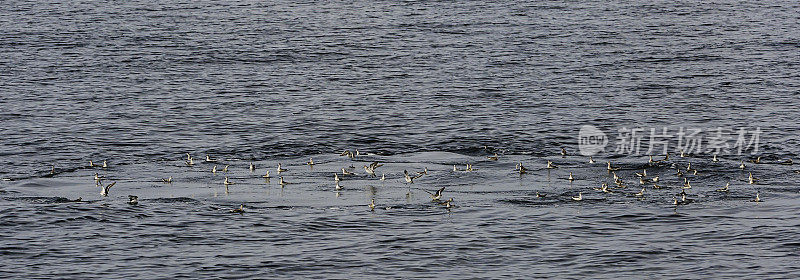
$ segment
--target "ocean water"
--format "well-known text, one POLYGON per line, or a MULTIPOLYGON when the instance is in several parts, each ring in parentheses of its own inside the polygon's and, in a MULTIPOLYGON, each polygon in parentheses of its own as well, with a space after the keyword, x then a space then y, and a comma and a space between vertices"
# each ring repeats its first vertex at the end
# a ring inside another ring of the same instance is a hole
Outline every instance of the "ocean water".
POLYGON ((707 3, 672 1, 490 1, 334 1, 325 3, 272 1, 84 1, 80 2, 8 1, 0 7, 0 229, 0 278, 460 278, 783 278, 798 279, 800 168, 782 163, 798 155, 800 68, 800 3, 793 1, 723 1, 707 3), (646 153, 615 153, 619 128, 640 128, 645 130, 690 128, 760 129, 759 151, 721 154, 716 163, 706 151, 680 157, 672 146, 670 161, 650 164, 646 153), (598 127, 612 139, 593 165, 579 152, 578 131, 584 124, 598 127), (604 182, 615 185, 605 163, 610 160, 627 186, 605 193, 594 190, 604 182), (94 173, 115 184, 106 198, 95 185, 94 173), (428 193, 445 187, 442 200, 453 198, 451 209, 432 201, 428 193), (362 166, 377 161, 386 181, 366 175, 362 166), (645 170, 662 188, 640 183, 634 173, 645 170), (429 172, 407 185, 402 172, 420 172, 429 172), (672 205, 683 189, 692 203, 672 205), (363 154, 353 159, 338 155, 346 149, 363 154), (336 192, 333 174, 338 172, 344 189, 336 192), (530 169, 523 176, 514 170, 518 162, 530 169), (88 161, 109 163, 107 168, 88 167, 88 161), (675 172, 694 168, 699 174, 679 176, 675 172), (128 195, 139 196, 139 205, 127 205, 128 195), (185 165, 186 152, 195 157, 195 166, 185 165), (245 214, 230 213, 244 203, 245 214), (714 191, 730 182, 730 192, 714 191), (342 167, 358 175, 342 176, 342 167), (289 170, 278 175, 277 163, 289 170), (279 175, 292 184, 280 186, 279 175), (685 177, 693 188, 682 189, 685 177), (207 164, 206 154, 219 161, 207 164), (549 160, 560 168, 546 169, 549 160), (235 183, 225 188, 225 176, 235 183), (463 171, 469 162, 476 170, 463 171), (272 179, 261 178, 270 169, 272 179))

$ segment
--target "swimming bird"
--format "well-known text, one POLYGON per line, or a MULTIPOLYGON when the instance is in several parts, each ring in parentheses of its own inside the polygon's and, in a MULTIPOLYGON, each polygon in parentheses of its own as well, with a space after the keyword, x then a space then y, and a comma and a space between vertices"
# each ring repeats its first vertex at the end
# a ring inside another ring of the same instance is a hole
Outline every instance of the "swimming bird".
POLYGON ((645 168, 642 173, 641 173, 636 172, 635 175, 639 177, 643 177, 641 178, 647 177, 647 173, 645 168))
POLYGON ((279 175, 280 173, 288 171, 288 169, 286 169, 282 168, 281 164, 279 163, 278 162, 277 171, 279 175))
POLYGON ((129 200, 127 203, 131 205, 137 205, 138 203, 138 196, 130 195, 128 196, 129 200))
POLYGON ((173 182, 173 178, 171 176, 168 178, 162 178, 162 180, 164 183, 171 184, 173 182))
POLYGON ((542 198, 546 197, 546 194, 541 194, 537 191, 535 195, 536 198, 542 198))
POLYGON ((569 175, 568 180, 570 181, 574 181, 574 178, 572 172, 570 172, 569 175))
POLYGON ((264 178, 270 178, 270 175, 269 170, 267 170, 265 175, 261 176, 264 178))
POLYGON ((739 169, 744 170, 746 166, 745 167, 744 160, 742 160, 740 165, 739 168, 739 169))
POLYGON ((316 163, 313 162, 313 158, 310 158, 308 162, 306 164, 310 166, 312 166, 316 163))
POLYGON ((282 176, 280 177, 279 178, 279 183, 281 186, 285 185, 292 184, 292 183, 285 181, 284 180, 282 176))
POLYGON ((249 164, 249 168, 250 172, 254 172, 255 170, 255 166, 252 162, 249 164))
POLYGON ((368 204, 369 209, 370 207, 370 211, 374 211, 374 210, 376 206, 374 203, 374 199, 372 199, 370 203, 371 204, 368 204))
POLYGON ((466 165, 466 170, 467 172, 471 172, 474 171, 473 165, 468 163, 466 165))
POLYGON ((682 158, 686 156, 683 150, 681 148, 680 153, 680 157, 682 158))
POLYGON ((223 172, 227 173, 228 171, 228 169, 229 165, 227 165, 222 169, 222 173, 223 172))
POLYGON ((186 164, 189 166, 193 166, 195 164, 193 159, 191 155, 188 153, 185 154, 187 155, 186 164))
POLYGON ((567 155, 567 150, 566 152, 565 148, 562 147, 561 150, 560 155, 561 153, 562 158, 566 157, 567 155))
POLYGON ((335 173, 334 176, 334 180, 335 182, 339 182, 340 180, 339 175, 338 177, 338 173, 335 173))
POLYGON ((230 181, 228 177, 225 177, 223 184, 227 186, 227 185, 231 185, 235 184, 234 182, 230 181))
POLYGON ((661 161, 665 162, 669 161, 669 153, 665 154, 664 160, 663 158, 661 161))
POLYGON ((647 182, 645 179, 640 177, 639 179, 640 183, 640 185, 646 184, 647 182))
POLYGON ((498 157, 497 153, 493 153, 495 154, 492 156, 487 157, 489 160, 496 161, 499 159, 499 155, 498 157))
POLYGON ((764 200, 760 199, 760 194, 757 192, 756 196, 754 200, 751 200, 751 202, 761 202, 764 200))
POLYGON ((245 212, 244 207, 243 203, 242 205, 241 203, 239 208, 235 208, 230 210, 231 213, 238 213, 240 214, 245 212))
MULTIPOLYGON (((367 173, 372 176, 375 177, 376 177, 375 170, 377 168, 383 165, 384 164, 379 164, 378 162, 374 162, 369 165, 365 165, 363 166, 366 172, 367 173)), ((427 175, 427 167, 425 170, 425 171, 427 175)))
POLYGON ((572 196, 574 197, 570 197, 575 201, 580 201, 584 198, 582 198, 582 194, 580 191, 579 194, 577 197, 572 196))
POLYGON ((96 167, 96 165, 94 165, 92 160, 89 160, 89 165, 87 166, 92 167, 96 167))
POLYGON ((729 183, 730 185, 729 181, 724 187, 717 189, 714 191, 721 192, 728 192, 729 190, 729 183))
POLYGON ((760 159, 762 158, 760 156, 758 157, 754 160, 751 160, 752 163, 759 164, 761 163, 760 159))
POLYGON ((385 181, 386 177, 385 179, 385 174, 382 173, 382 175, 380 179, 381 181, 385 181))
POLYGON ((206 155, 205 162, 217 162, 217 160, 215 159, 211 159, 209 155, 206 155))
POLYGON ((433 201, 438 201, 442 196, 442 194, 445 189, 445 187, 441 187, 438 191, 432 193, 432 192, 425 191, 428 192, 433 201))
POLYGON ((607 170, 610 171, 615 171, 620 169, 618 168, 613 168, 610 161, 607 161, 607 170))
POLYGON ((211 174, 216 174, 217 170, 217 165, 214 165, 211 171, 213 173, 211 174))
POLYGON ((683 189, 689 189, 693 187, 690 185, 690 181, 686 178, 684 178, 684 184, 683 189))
POLYGON ((521 164, 523 163, 519 163, 516 170, 517 170, 519 174, 524 174, 526 173, 528 169, 521 164))
POLYGON ((558 167, 555 165, 550 161, 547 162, 547 167, 545 168, 549 169, 553 169, 558 167))
POLYGON ((443 203, 440 203, 440 205, 443 205, 446 209, 450 210, 452 207, 453 198, 452 198, 448 200, 443 203))
MULTIPOLYGON (((783 165, 793 165, 793 160, 790 158, 784 161, 780 163, 783 165)), ((53 172, 54 174, 54 171, 53 172)))
POLYGON ((413 183, 413 180, 422 176, 422 175, 413 176, 413 177, 408 174, 407 170, 404 170, 405 179, 407 183, 413 183))
POLYGON ((659 176, 656 176, 652 178, 651 181, 654 182, 658 182, 659 178, 659 176))
POLYGON ((656 184, 654 184, 653 187, 655 189, 660 189, 663 187, 656 184))
POLYGON ((712 160, 712 162, 719 162, 719 161, 716 154, 714 154, 712 160))
POLYGON ((108 168, 108 165, 106 160, 104 160, 102 166, 102 168, 108 168))
POLYGON ((94 179, 96 182, 96 183, 101 181, 101 176, 100 178, 99 173, 95 173, 94 178, 94 179))
POLYGON ((644 194, 645 188, 641 188, 643 189, 638 193, 634 194, 634 196, 640 197, 644 196, 644 194))
POLYGON ((343 175, 357 175, 356 173, 347 171, 345 168, 340 169, 342 170, 343 175))
POLYGON ((593 159, 590 155, 588 163, 592 164, 595 163, 595 159, 594 161, 593 159))
POLYGON ((758 180, 751 174, 753 173, 749 172, 748 180, 749 184, 756 184, 754 183, 758 180))
POLYGON ((104 187, 102 187, 101 191, 101 195, 104 196, 108 196, 110 188, 114 186, 116 183, 117 182, 112 182, 112 183, 104 187))
POLYGON ((335 186, 335 190, 338 191, 342 190, 343 188, 344 187, 340 185, 338 180, 337 182, 336 180, 335 186))

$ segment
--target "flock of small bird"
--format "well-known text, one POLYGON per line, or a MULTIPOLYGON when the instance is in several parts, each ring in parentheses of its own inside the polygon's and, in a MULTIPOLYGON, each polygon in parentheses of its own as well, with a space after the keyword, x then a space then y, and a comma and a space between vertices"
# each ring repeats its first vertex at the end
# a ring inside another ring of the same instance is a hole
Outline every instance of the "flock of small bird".
MULTIPOLYGON (((613 166, 611 162, 606 161, 606 170, 613 179, 613 187, 603 181, 600 187, 591 188, 596 191, 609 194, 618 192, 640 198, 644 197, 648 186, 652 185, 652 189, 663 189, 664 185, 659 185, 660 175, 648 175, 646 168, 635 174, 642 189, 636 193, 626 193, 619 190, 628 188, 628 183, 615 172, 621 169, 613 166)), ((675 177, 683 177, 683 186, 681 186, 681 192, 673 196, 672 204, 676 206, 692 203, 693 199, 689 198, 685 190, 693 188, 689 176, 696 176, 700 173, 689 161, 685 168, 670 160, 670 155, 666 154, 662 159, 656 160, 650 155, 646 166, 659 167, 667 167, 675 170, 675 177)), ((435 191, 425 191, 430 195, 431 201, 440 205, 449 211, 454 205, 454 198, 442 201, 445 186, 435 191)), ((341 168, 341 177, 339 172, 333 173, 334 189, 338 192, 344 188, 340 183, 342 177, 357 175, 355 168, 352 164, 350 166, 341 168)), ((94 173, 95 186, 99 188, 101 196, 108 196, 110 190, 117 182, 107 184, 103 182, 105 178, 98 173, 94 173)), ((406 197, 411 195, 411 185, 417 179, 428 174, 427 166, 424 170, 413 173, 403 170, 404 180, 410 186, 406 197)), ((204 162, 208 164, 214 164, 211 170, 212 174, 228 172, 229 164, 219 169, 221 162, 206 155, 204 162)), ((377 169, 384 165, 378 161, 362 166, 368 177, 377 178, 377 169)), ((275 170, 279 180, 278 184, 282 187, 293 183, 286 181, 281 174, 288 171, 279 162, 275 170)), ((515 165, 514 171, 522 176, 530 170, 520 162, 515 165)), ((346 150, 339 155, 355 159, 362 155, 357 151, 346 150)), ((453 171, 472 172, 476 170, 472 164, 467 163, 463 171, 453 164, 453 171)), ((185 164, 190 167, 196 165, 196 160, 187 152, 185 164)), ((229 186, 236 184, 226 176, 222 182, 227 194, 229 186)), ((108 168, 108 163, 104 160, 101 166, 89 161, 89 168, 108 168)), ((753 176, 752 172, 748 172, 748 184, 755 184, 759 180, 753 176)), ((138 196, 128 195, 129 204, 138 205, 138 196)), ((560 167, 548 159, 545 169, 550 170, 560 167)), ((239 208, 231 209, 231 213, 245 213, 245 205, 241 204, 239 208)), ((717 192, 730 192, 730 181, 726 185, 715 190, 717 192)), ((570 198, 575 201, 583 201, 582 191, 570 198)), ((501 157, 496 153, 486 157, 491 161, 498 161, 501 157)), ((160 179, 163 183, 172 184, 174 179, 170 177, 160 179)), ((792 159, 776 162, 785 165, 793 165, 792 159)), ((762 202, 760 195, 757 191, 752 202, 762 202)), ((273 178, 268 170, 261 177, 267 180, 273 178)), ((374 210, 376 206, 373 198, 368 205, 369 209, 374 210)), ((743 159, 738 167, 741 171, 747 169, 743 159)), ((312 168, 315 164, 312 157, 305 164, 312 168)), ((568 156, 566 149, 562 148, 560 154, 563 158, 568 156)), ((756 164, 761 164, 761 158, 759 157, 749 162, 756 164)), ((567 179, 571 182, 576 179, 570 171, 567 179)), ((250 162, 249 169, 253 173, 256 169, 254 164, 250 162)), ((547 195, 536 192, 535 198, 543 198, 547 195)), ((587 159, 589 164, 597 164, 591 156, 587 159)), ((711 162, 719 162, 717 155, 713 155, 711 162)), ((382 173, 379 180, 386 181, 386 175, 382 173)), ((682 150, 678 156, 687 157, 682 150)), ((51 171, 51 175, 55 174, 55 166, 51 171)), ((76 201, 81 201, 79 197, 76 201)))

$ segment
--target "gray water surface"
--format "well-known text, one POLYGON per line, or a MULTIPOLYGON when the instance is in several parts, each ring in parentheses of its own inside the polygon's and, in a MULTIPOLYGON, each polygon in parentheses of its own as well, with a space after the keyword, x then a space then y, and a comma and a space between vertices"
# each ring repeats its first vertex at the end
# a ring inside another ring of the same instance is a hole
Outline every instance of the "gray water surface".
POLYGON ((694 278, 798 278, 800 174, 795 166, 777 163, 799 155, 800 5, 795 1, 722 1, 710 3, 671 1, 489 1, 365 1, 310 3, 275 1, 85 1, 79 2, 7 1, 0 5, 0 215, 0 278, 397 278, 694 278), (600 153, 595 164, 578 155, 577 130, 588 123, 614 136, 620 127, 762 128, 763 133, 757 155, 724 155, 715 163, 706 153, 672 158, 667 164, 649 165, 647 156, 600 153), (684 183, 670 164, 685 169, 690 162, 700 175, 688 175, 694 188, 686 190, 693 204, 671 205, 684 183), (592 189, 614 181, 604 162, 612 161, 628 187, 610 195, 592 189), (663 189, 640 186, 634 173, 646 168, 651 176, 659 175, 663 189), (359 175, 343 178, 344 191, 334 192, 333 173, 351 165, 359 175), (444 199, 455 198, 450 210, 432 201, 427 193, 445 186, 444 199), (365 176, 362 166, 380 160, 385 181, 365 176), (108 197, 101 196, 92 176, 105 176, 104 184, 117 182, 108 197), (218 166, 230 165, 230 172, 211 174, 212 163, 201 162, 206 154, 219 159, 218 166), (402 173, 422 171, 426 166, 430 173, 406 185, 402 173), (337 155, 347 149, 370 153, 353 160, 337 155), (282 175, 291 185, 278 186, 277 162, 290 170, 282 175), (739 163, 758 156, 765 160, 739 171, 739 163), (88 160, 109 162, 110 168, 87 168, 88 160), (531 170, 522 177, 513 170, 519 161, 531 170), (199 162, 190 168, 183 161, 187 151, 199 162), (475 164, 475 172, 452 171, 453 164, 463 171, 466 163, 475 164), (141 198, 138 206, 126 204, 128 194, 141 198), (318 163, 313 169, 303 164, 311 156, 318 163), (713 191, 731 182, 730 193, 713 191), (571 154, 563 158, 556 154, 564 146, 571 154), (224 176, 237 183, 225 190, 224 176), (244 203, 243 215, 229 212, 244 203), (548 159, 561 168, 545 169, 548 159), (748 172, 760 179, 749 185, 748 172), (764 201, 750 203, 757 192, 764 201), (373 198, 377 206, 373 212, 367 206, 373 198), (647 187, 643 198, 632 195, 647 187), (499 161, 486 159, 497 151, 499 161), (269 169, 273 179, 260 178, 269 169), (571 200, 581 192, 585 200, 571 200), (172 185, 160 182, 173 176, 172 185))

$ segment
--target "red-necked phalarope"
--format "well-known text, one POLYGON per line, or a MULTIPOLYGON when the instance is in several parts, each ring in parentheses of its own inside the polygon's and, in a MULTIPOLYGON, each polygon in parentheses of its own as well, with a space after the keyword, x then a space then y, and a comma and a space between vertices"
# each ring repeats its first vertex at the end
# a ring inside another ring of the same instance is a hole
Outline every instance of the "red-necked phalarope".
POLYGON ((255 170, 255 166, 252 162, 249 164, 249 168, 250 172, 254 172, 255 170))
POLYGON ((217 162, 217 160, 215 159, 211 159, 209 155, 206 155, 205 162, 217 162))
POLYGON ((496 161, 500 158, 499 157, 497 153, 493 153, 495 154, 492 156, 487 157, 489 160, 496 161))
POLYGON ((310 166, 313 166, 315 164, 313 160, 313 158, 310 158, 308 162, 306 164, 310 166))
POLYGON ((372 199, 370 203, 371 204, 368 204, 369 209, 370 207, 370 211, 374 211, 374 210, 376 206, 374 202, 374 199, 372 199))
POLYGON ((230 181, 228 177, 225 177, 224 182, 223 180, 223 184, 227 186, 228 185, 232 185, 235 183, 231 181, 230 181))
POLYGON ((280 173, 288 171, 288 169, 286 169, 282 168, 281 164, 279 163, 278 162, 277 171, 279 175, 280 173))
POLYGON ((352 175, 357 175, 356 173, 347 171, 345 168, 340 169, 342 170, 343 175, 347 176, 352 175))
POLYGON ((739 169, 744 170, 746 167, 744 163, 744 160, 742 160, 740 165, 739 168, 739 169))
POLYGON ((761 202, 764 200, 760 199, 760 193, 757 192, 756 197, 753 201, 752 199, 751 202, 761 202))
POLYGON ((595 159, 594 161, 593 159, 590 155, 588 163, 593 164, 595 163, 595 159))
MULTIPOLYGON (((365 165, 363 166, 367 174, 371 175, 372 177, 376 177, 375 170, 377 168, 381 166, 383 166, 383 164, 379 164, 378 162, 374 162, 369 165, 365 165)), ((427 168, 426 171, 427 173, 427 168)))
POLYGON ((164 183, 171 184, 173 182, 173 178, 171 176, 168 178, 162 178, 162 180, 164 183))
POLYGON ((749 172, 748 180, 749 184, 756 184, 754 183, 758 180, 751 174, 753 173, 749 172))
POLYGON ((566 157, 567 155, 567 150, 566 152, 565 148, 562 147, 561 150, 560 155, 561 153, 562 158, 566 157))
POLYGON ((264 178, 271 178, 270 175, 269 171, 267 170, 265 175, 261 176, 264 178))
POLYGON ((108 196, 110 188, 114 186, 116 183, 117 182, 112 182, 112 183, 104 187, 102 187, 101 191, 101 195, 104 196, 108 196))
POLYGON ((213 173, 211 174, 216 174, 217 170, 217 165, 214 165, 211 171, 213 173))
POLYGON ((285 181, 284 181, 282 176, 280 177, 279 178, 279 183, 281 186, 285 185, 292 184, 292 183, 285 181))
POLYGON ((615 171, 620 169, 618 168, 613 168, 610 161, 608 161, 607 164, 607 170, 610 171, 615 171))
POLYGON ((573 181, 575 180, 573 176, 572 172, 569 172, 569 176, 568 179, 569 181, 573 181))
POLYGON ((130 195, 128 196, 129 200, 127 203, 131 205, 138 205, 138 197, 133 195, 130 195))
POLYGON ((475 170, 476 169, 474 169, 472 164, 467 163, 466 166, 466 170, 464 171, 471 172, 475 170))
POLYGON ((422 176, 422 175, 413 176, 413 177, 408 174, 407 170, 404 170, 405 179, 407 183, 413 183, 413 180, 422 176))
POLYGON ((545 168, 549 169, 553 169, 558 167, 555 165, 550 161, 547 162, 547 167, 545 168))
POLYGON ((715 190, 718 192, 728 192, 729 190, 729 185, 730 183, 729 182, 723 187, 715 190))
POLYGON ((228 171, 228 169, 229 165, 227 165, 222 169, 222 173, 223 172, 227 173, 228 171))
POLYGON ((518 171, 519 174, 524 174, 526 173, 528 169, 522 165, 521 161, 519 164, 518 163, 515 170, 518 171))
POLYGON ((238 213, 240 214, 245 212, 244 207, 244 206, 242 203, 239 208, 235 208, 230 210, 231 213, 238 213))
POLYGON ((719 162, 719 159, 718 159, 716 154, 714 154, 712 160, 712 162, 719 162))
POLYGON ((577 197, 572 196, 574 197, 571 198, 575 201, 580 201, 584 198, 582 198, 582 194, 580 191, 579 194, 577 197))
POLYGON ((433 201, 438 201, 442 196, 442 194, 445 189, 445 187, 442 187, 437 191, 433 193, 431 192, 425 191, 429 193, 433 201))

